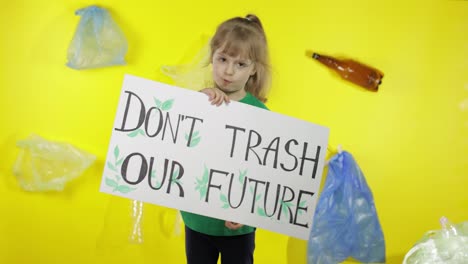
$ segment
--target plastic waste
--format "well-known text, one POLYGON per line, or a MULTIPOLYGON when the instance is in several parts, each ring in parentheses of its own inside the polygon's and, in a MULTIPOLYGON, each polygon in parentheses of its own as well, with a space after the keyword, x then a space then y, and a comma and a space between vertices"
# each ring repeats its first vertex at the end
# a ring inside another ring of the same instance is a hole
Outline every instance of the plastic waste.
POLYGON ((131 233, 129 239, 131 243, 135 243, 138 244, 143 242, 142 222, 143 218, 143 202, 137 200, 133 200, 132 202, 132 206, 131 210, 132 214, 132 228, 131 233))
POLYGON ((177 210, 151 204, 140 201, 114 196, 110 196, 105 211, 102 228, 97 239, 97 246, 98 250, 103 252, 109 250, 122 249, 126 247, 152 245, 160 249, 168 246, 170 242, 176 239, 181 239, 181 232, 183 224, 180 215, 177 210))
POLYGON ((440 222, 442 226, 442 230, 429 231, 417 242, 405 256, 402 264, 457 264, 468 263, 468 221, 457 225, 452 224, 446 217, 441 217, 440 222))
POLYGON ((128 47, 127 41, 123 33, 114 21, 109 13, 106 9, 95 6, 90 6, 76 11, 75 14, 81 16, 77 29, 68 49, 68 61, 67 66, 76 69, 84 69, 126 64, 124 57, 127 51, 128 47))
POLYGON ((81 175, 84 171, 92 165, 96 158, 94 155, 85 152, 67 143, 48 141, 36 135, 31 135, 26 139, 18 141, 17 146, 21 149, 13 168, 13 172, 22 188, 28 191, 62 191, 67 183, 81 175))
POLYGON ((176 65, 163 65, 161 68, 161 72, 165 75, 171 78, 176 86, 196 91, 210 87, 214 87, 214 83, 212 79, 212 69, 210 61, 211 56, 210 47, 210 38, 206 36, 201 36, 199 43, 186 52, 184 62, 176 65), (193 55, 194 51, 191 51, 199 46, 203 47, 193 55))
POLYGON ((385 243, 383 233, 377 215, 371 191, 366 182, 362 172, 350 153, 342 151, 331 158, 328 164, 328 172, 325 184, 316 208, 313 224, 308 242, 307 255, 308 264, 332 264, 339 263, 350 257, 362 262, 385 263, 385 243))
POLYGON ((338 59, 331 56, 323 55, 309 51, 307 51, 306 55, 315 59, 324 65, 331 69, 338 74, 345 80, 349 81, 362 87, 370 91, 377 92, 382 81, 384 74, 380 71, 372 67, 351 59, 344 58, 342 59, 338 59))

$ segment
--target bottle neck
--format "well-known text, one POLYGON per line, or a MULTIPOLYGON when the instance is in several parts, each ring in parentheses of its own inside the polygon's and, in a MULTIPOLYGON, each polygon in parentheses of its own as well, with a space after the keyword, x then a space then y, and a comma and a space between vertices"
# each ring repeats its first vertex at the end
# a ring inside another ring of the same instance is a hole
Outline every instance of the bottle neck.
POLYGON ((321 55, 317 53, 313 53, 312 58, 316 59, 317 60, 323 64, 329 67, 342 71, 343 69, 342 63, 338 60, 334 58, 325 55, 321 55))

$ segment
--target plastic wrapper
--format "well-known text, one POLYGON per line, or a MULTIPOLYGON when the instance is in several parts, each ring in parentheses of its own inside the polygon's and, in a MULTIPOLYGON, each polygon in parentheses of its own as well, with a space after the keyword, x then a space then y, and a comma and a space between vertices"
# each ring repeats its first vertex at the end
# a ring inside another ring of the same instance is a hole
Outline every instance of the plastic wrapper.
POLYGON ((123 249, 128 247, 139 246, 145 247, 149 246, 158 248, 169 241, 181 239, 180 232, 182 224, 177 210, 167 208, 135 200, 115 196, 111 196, 107 207, 103 227, 97 241, 97 246, 101 252, 117 249, 123 249))
POLYGON ((182 60, 185 62, 177 65, 163 65, 161 68, 161 72, 165 75, 171 78, 175 85, 179 87, 197 91, 205 88, 214 87, 214 83, 212 77, 212 68, 210 62, 211 55, 209 41, 210 43, 210 38, 206 36, 202 36, 199 42, 187 51, 184 59, 182 60), (192 49, 199 49, 197 52, 193 52, 192 49), (201 45, 201 49, 197 47, 201 45))
POLYGON ((30 191, 62 191, 67 183, 81 175, 84 171, 92 165, 95 160, 95 156, 79 149, 67 143, 56 142, 48 141, 36 135, 32 135, 26 139, 18 141, 17 145, 20 149, 17 159, 13 168, 14 175, 16 176, 20 186, 25 190, 30 191))
POLYGON ((75 14, 81 16, 80 20, 75 33, 68 50, 68 61, 67 66, 76 69, 82 69, 102 67, 116 65, 122 65, 126 63, 124 57, 127 51, 128 47, 127 41, 123 33, 114 21, 107 10, 96 6, 92 6, 75 11, 75 14))
MULTIPOLYGON (((131 225, 129 238, 129 242, 135 244, 139 244, 144 242, 143 224, 144 208, 144 203, 136 200, 131 200, 131 225)), ((166 238, 170 238, 181 234, 181 229, 180 227, 182 223, 181 216, 179 211, 170 211, 164 210, 159 213, 159 218, 156 222, 160 225, 160 230, 166 238), (171 221, 175 222, 172 228, 171 221), (172 217, 176 217, 173 221, 172 217), (170 218, 168 221, 168 216, 170 218)))
POLYGON ((132 215, 132 228, 131 233, 129 237, 130 242, 135 243, 142 243, 143 241, 142 225, 143 213, 143 202, 135 200, 133 200, 132 203, 131 213, 132 215))
POLYGON ((458 225, 454 225, 445 217, 443 217, 439 220, 442 226, 441 230, 427 232, 405 256, 402 264, 457 264, 468 263, 468 222, 464 222, 458 225))
POLYGON ((308 243, 307 254, 308 264, 318 264, 339 263, 351 257, 361 262, 385 263, 385 243, 382 230, 378 219, 371 191, 366 182, 362 172, 350 153, 342 151, 331 158, 328 164, 328 171, 327 178, 316 208, 313 224, 308 243))

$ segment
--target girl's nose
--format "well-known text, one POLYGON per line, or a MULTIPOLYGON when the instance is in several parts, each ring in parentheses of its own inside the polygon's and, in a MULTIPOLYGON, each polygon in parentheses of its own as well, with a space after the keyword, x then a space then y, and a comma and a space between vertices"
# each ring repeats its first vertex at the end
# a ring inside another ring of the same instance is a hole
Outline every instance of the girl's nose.
POLYGON ((234 65, 229 63, 229 64, 226 65, 225 70, 225 74, 230 75, 232 75, 234 72, 234 65))

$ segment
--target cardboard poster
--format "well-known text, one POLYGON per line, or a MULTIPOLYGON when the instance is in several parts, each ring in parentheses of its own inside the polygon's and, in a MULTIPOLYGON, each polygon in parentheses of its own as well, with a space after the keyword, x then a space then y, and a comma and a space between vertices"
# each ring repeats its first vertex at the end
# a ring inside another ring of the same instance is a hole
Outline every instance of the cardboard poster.
POLYGON ((311 229, 327 149, 329 129, 325 127, 238 102, 233 102, 218 107, 211 105, 205 94, 184 89, 129 75, 125 75, 111 137, 100 190, 107 193, 190 212, 270 230, 298 238, 307 240, 311 229))

